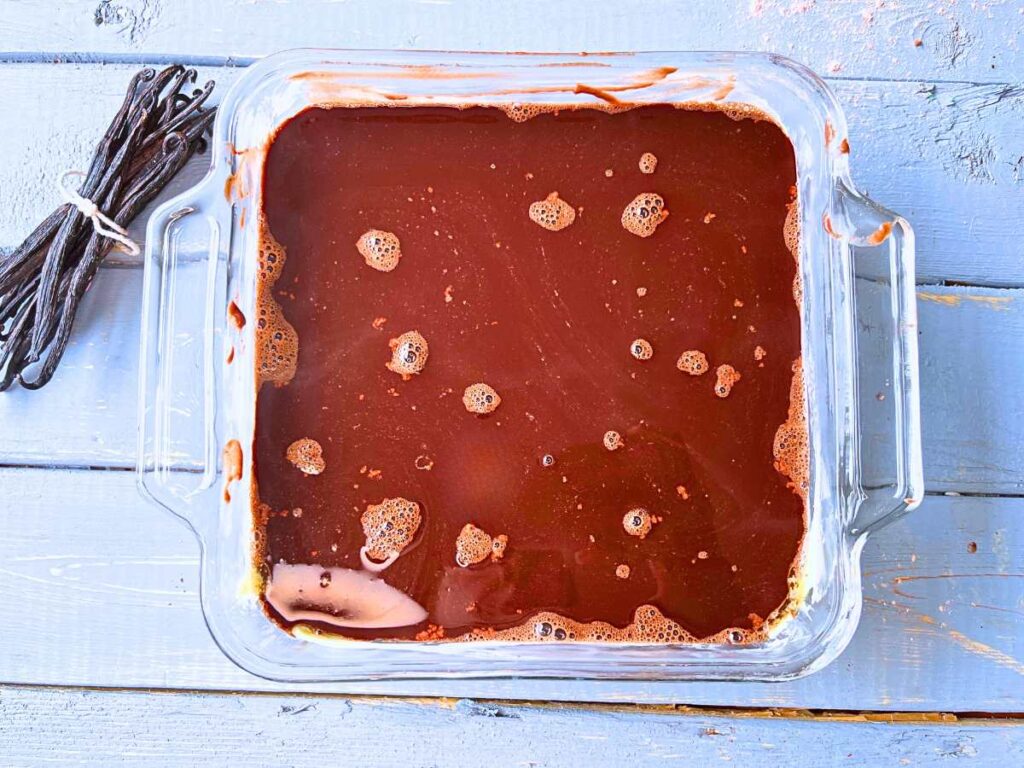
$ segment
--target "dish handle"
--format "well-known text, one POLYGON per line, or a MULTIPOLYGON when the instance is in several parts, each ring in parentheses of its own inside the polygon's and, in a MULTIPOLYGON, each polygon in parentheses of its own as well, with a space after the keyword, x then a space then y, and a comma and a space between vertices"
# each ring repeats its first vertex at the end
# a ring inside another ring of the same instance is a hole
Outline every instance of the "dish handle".
POLYGON ((837 230, 844 233, 851 249, 855 284, 854 321, 857 365, 855 386, 858 408, 861 461, 853 463, 861 469, 855 484, 860 490, 860 502, 847 530, 858 539, 902 517, 921 503, 924 491, 919 390, 917 310, 915 284, 915 238, 913 228, 904 218, 876 204, 848 186, 842 185, 833 212, 839 215, 837 230), (887 251, 888 259, 879 258, 887 251))
POLYGON ((217 219, 203 208, 201 191, 193 190, 162 205, 149 219, 145 249, 139 395, 137 478, 141 493, 185 520, 193 529, 195 513, 201 508, 200 499, 217 490, 218 458, 216 427, 216 349, 223 332, 224 315, 215 313, 216 295, 224 293, 226 253, 217 219))

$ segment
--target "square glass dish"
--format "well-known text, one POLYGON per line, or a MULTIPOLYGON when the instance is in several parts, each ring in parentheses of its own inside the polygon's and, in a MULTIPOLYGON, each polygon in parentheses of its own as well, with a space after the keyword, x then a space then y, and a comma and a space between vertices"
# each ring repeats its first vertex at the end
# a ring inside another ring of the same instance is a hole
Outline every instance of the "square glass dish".
POLYGON ((138 479, 143 493, 185 520, 202 544, 202 608, 214 639, 230 658, 253 674, 281 680, 312 681, 426 677, 506 677, 782 680, 818 670, 841 653, 855 631, 861 608, 860 553, 869 533, 917 506, 923 494, 918 396, 913 232, 905 220, 858 194, 850 180, 844 115, 824 83, 808 70, 777 55, 673 52, 581 55, 302 50, 274 55, 245 70, 223 101, 214 127, 211 170, 199 185, 162 205, 149 221, 146 243, 140 394, 138 479), (798 569, 798 608, 761 642, 749 644, 689 643, 685 644, 342 641, 283 632, 262 612, 253 565, 252 457, 256 397, 254 324, 233 324, 229 305, 234 301, 245 317, 255 317, 262 166, 273 133, 288 119, 313 105, 394 103, 439 105, 590 104, 608 93, 629 104, 687 103, 755 108, 779 125, 795 148, 799 209, 802 349, 810 460, 806 532, 798 569))

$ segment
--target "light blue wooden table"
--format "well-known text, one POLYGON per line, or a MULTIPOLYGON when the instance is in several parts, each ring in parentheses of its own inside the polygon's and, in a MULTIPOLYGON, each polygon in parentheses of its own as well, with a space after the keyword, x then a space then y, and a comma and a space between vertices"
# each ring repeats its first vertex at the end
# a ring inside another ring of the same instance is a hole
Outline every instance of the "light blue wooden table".
MULTIPOLYGON (((224 89, 254 57, 296 46, 517 50, 709 49, 778 51, 810 65, 829 80, 849 116, 853 172, 861 188, 910 219, 918 231, 920 334, 927 498, 918 511, 870 540, 864 555, 866 608, 857 637, 837 662, 817 675, 787 684, 735 684, 481 681, 282 685, 248 676, 222 657, 204 628, 197 593, 199 550, 184 528, 137 496, 133 481, 140 270, 131 258, 110 259, 88 296, 58 377, 43 391, 0 394, 0 764, 287 765, 699 765, 855 765, 1024 764, 1024 549, 1024 36, 1024 10, 1019 0, 781 0, 674 2, 490 2, 362 0, 255 3, 250 0, 0 0, 0 247, 13 247, 57 201, 52 182, 66 168, 81 168, 137 66, 175 61, 199 65, 224 89)), ((194 183, 205 170, 200 158, 173 185, 177 191, 194 183)))

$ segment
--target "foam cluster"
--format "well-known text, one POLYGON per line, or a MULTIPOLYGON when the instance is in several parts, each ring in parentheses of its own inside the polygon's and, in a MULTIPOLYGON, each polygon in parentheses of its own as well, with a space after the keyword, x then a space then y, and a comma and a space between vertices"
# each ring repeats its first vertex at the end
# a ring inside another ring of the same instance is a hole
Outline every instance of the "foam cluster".
POLYGON ((465 389, 462 400, 467 411, 480 415, 485 415, 494 412, 501 403, 501 399, 497 392, 492 387, 485 383, 477 383, 469 386, 465 389))
POLYGON ((631 571, 630 566, 626 564, 618 564, 615 570, 615 574, 617 578, 625 580, 629 578, 631 571))
POLYGON ((548 105, 544 105, 533 103, 518 103, 499 105, 499 107, 506 115, 510 119, 517 123, 526 121, 544 112, 552 111, 548 105))
POLYGON ((783 232, 785 245, 793 256, 797 264, 793 282, 793 292, 794 300, 798 307, 802 307, 802 280, 800 272, 800 224, 798 200, 794 199, 787 207, 787 214, 784 224, 783 232))
POLYGON ((557 192, 552 192, 544 200, 531 203, 528 210, 529 217, 533 222, 550 231, 559 231, 571 225, 575 221, 576 211, 572 206, 560 198, 557 192))
POLYGON ((657 157, 652 153, 646 152, 641 155, 639 162, 639 168, 642 174, 653 174, 656 169, 658 161, 657 157))
POLYGON ((295 329, 287 320, 280 305, 274 297, 272 290, 283 269, 286 253, 284 247, 274 239, 265 223, 259 235, 259 278, 257 282, 255 342, 257 379, 260 384, 271 382, 276 386, 283 386, 291 381, 296 372, 298 353, 298 335, 295 329))
POLYGON ((793 375, 790 391, 790 399, 787 419, 776 431, 773 447, 774 465, 777 471, 789 478, 789 487, 806 501, 809 484, 809 449, 805 405, 805 398, 801 360, 797 359, 792 365, 793 375))
POLYGON ((401 497, 386 498, 378 504, 369 504, 361 517, 361 524, 366 539, 365 550, 367 555, 375 560, 384 561, 397 556, 411 543, 422 521, 421 509, 419 504, 401 497))
POLYGON ((652 344, 644 338, 639 338, 630 343, 630 351, 633 357, 641 361, 650 360, 653 356, 654 352, 652 344))
POLYGON ((499 560, 504 556, 508 541, 507 535, 502 534, 493 538, 483 530, 471 523, 467 523, 460 532, 456 541, 456 550, 455 561, 461 567, 466 568, 490 558, 493 563, 499 560))
POLYGON ((482 629, 476 629, 459 638, 465 641, 491 640, 548 642, 572 641, 581 642, 622 642, 655 643, 691 642, 698 639, 686 631, 682 626, 668 618, 655 606, 646 604, 636 608, 632 623, 620 628, 603 621, 579 622, 549 611, 540 612, 520 626, 498 631, 482 629))
POLYGON ((692 376, 699 376, 705 374, 709 369, 709 364, 706 355, 702 352, 698 350, 687 350, 682 353, 678 359, 676 365, 677 369, 692 376))
POLYGON ((223 498, 226 503, 231 501, 230 485, 241 479, 243 472, 243 453, 241 445, 237 439, 232 439, 227 441, 222 451, 222 458, 224 481, 223 498))
POLYGON ((608 430, 603 437, 603 446, 609 451, 615 451, 624 446, 624 442, 620 433, 614 430, 608 430))
POLYGON ((714 389, 716 395, 721 398, 728 397, 733 386, 742 378, 740 373, 732 366, 728 364, 722 364, 716 370, 716 381, 714 389))
POLYGON ((363 257, 367 265, 381 272, 390 272, 396 268, 401 258, 400 241, 394 233, 375 229, 371 229, 360 236, 356 244, 357 250, 363 257))
POLYGON ((322 473, 326 466, 322 453, 322 447, 317 441, 310 438, 302 438, 290 444, 286 450, 286 459, 306 475, 318 475, 322 473))
POLYGON ((623 518, 623 527, 628 534, 643 539, 651 532, 655 523, 659 522, 658 518, 650 513, 646 508, 640 507, 634 507, 626 512, 623 518))
POLYGON ((401 375, 404 380, 409 380, 412 375, 418 374, 425 368, 429 352, 428 341, 416 330, 401 334, 398 338, 392 338, 389 342, 389 346, 392 352, 391 360, 385 364, 388 370, 401 375))
POLYGON ((628 231, 639 237, 645 238, 653 235, 658 226, 668 217, 669 213, 665 208, 664 200, 659 194, 648 192, 636 196, 624 209, 621 219, 622 226, 628 231))

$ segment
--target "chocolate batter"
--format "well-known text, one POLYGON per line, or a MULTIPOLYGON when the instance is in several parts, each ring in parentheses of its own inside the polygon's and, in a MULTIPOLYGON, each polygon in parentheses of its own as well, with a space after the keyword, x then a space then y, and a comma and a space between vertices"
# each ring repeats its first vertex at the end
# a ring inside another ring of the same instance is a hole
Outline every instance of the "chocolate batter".
POLYGON ((422 639, 496 637, 518 639, 751 640, 788 599, 791 572, 805 529, 803 488, 774 446, 778 431, 796 456, 806 452, 799 375, 790 412, 794 365, 800 358, 800 322, 793 289, 797 266, 784 234, 795 191, 794 148, 771 121, 658 105, 616 111, 565 108, 516 121, 498 108, 397 107, 311 108, 284 124, 268 149, 262 201, 266 227, 288 258, 270 292, 299 340, 294 377, 265 381, 258 393, 255 447, 257 562, 268 584, 265 609, 285 629, 297 622, 355 638, 422 639), (392 550, 398 555, 386 569, 365 571, 364 512, 387 499, 410 501, 398 544, 379 545, 371 566, 392 550), (491 412, 471 412, 464 390, 485 383, 501 400, 491 412), (654 226, 623 218, 656 197, 669 215, 654 226), (389 341, 422 338, 406 371, 389 341), (368 606, 380 595, 393 601, 393 612, 368 606))

